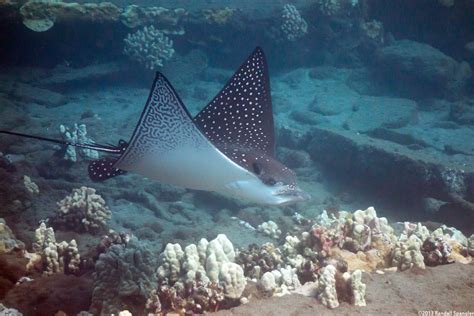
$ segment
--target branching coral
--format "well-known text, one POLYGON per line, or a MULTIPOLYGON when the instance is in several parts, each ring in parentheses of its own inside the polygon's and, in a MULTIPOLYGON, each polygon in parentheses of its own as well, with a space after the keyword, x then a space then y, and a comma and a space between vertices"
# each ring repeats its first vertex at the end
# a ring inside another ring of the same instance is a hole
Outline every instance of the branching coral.
MULTIPOLYGON (((93 144, 95 143, 91 138, 87 136, 87 129, 85 124, 74 124, 73 128, 69 128, 64 125, 60 125, 59 129, 62 136, 65 141, 74 144, 93 144)), ((95 150, 86 148, 79 148, 78 151, 80 156, 85 159, 99 159, 99 152, 95 150)), ((72 146, 67 146, 63 158, 70 161, 75 162, 77 161, 77 157, 76 148, 72 146)))
POLYGON ((282 16, 283 22, 281 25, 281 30, 285 35, 288 40, 293 41, 304 36, 307 32, 308 27, 306 21, 301 17, 300 13, 295 6, 290 4, 285 4, 282 10, 282 16))
POLYGON ((54 219, 54 223, 74 230, 95 232, 105 227, 106 223, 111 217, 111 212, 107 206, 104 199, 100 195, 96 194, 96 190, 94 188, 84 187, 72 190, 74 191, 58 203, 58 208, 57 215, 54 219))
MULTIPOLYGON (((35 230, 35 241, 33 245, 33 248, 36 254, 40 255, 40 258, 32 256, 33 260, 41 259, 40 265, 45 274, 62 273, 69 274, 73 274, 78 272, 80 268, 81 260, 77 244, 74 238, 69 244, 65 241, 58 243, 56 240, 53 228, 49 227, 48 228, 44 222, 40 224, 39 228, 35 230)), ((29 266, 31 267, 39 265, 36 263, 30 262, 29 266)))
POLYGON ((173 41, 169 38, 161 31, 156 29, 152 26, 146 26, 133 33, 128 34, 124 41, 124 53, 137 62, 146 68, 152 70, 163 66, 163 62, 171 58, 174 54, 173 41))

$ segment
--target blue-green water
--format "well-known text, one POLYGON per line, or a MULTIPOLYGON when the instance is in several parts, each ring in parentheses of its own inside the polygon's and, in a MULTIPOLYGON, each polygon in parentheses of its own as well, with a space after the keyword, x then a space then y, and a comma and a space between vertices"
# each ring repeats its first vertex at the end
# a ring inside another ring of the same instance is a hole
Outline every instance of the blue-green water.
MULTIPOLYGON (((274 110, 261 125, 273 120, 275 127, 259 134, 255 142, 240 128, 234 130, 245 138, 218 145, 202 125, 197 129, 226 156, 229 147, 251 155, 258 149, 295 172, 297 187, 310 195, 312 199, 293 199, 287 205, 262 205, 263 189, 288 184, 288 174, 275 179, 273 171, 255 163, 239 162, 259 184, 246 191, 241 181, 223 196, 223 186, 208 190, 215 166, 200 165, 197 151, 175 159, 193 164, 191 169, 200 169, 197 190, 176 185, 190 170, 184 167, 167 173, 167 181, 157 181, 150 172, 131 168, 128 173, 102 181, 91 181, 87 167, 95 160, 118 156, 0 133, 0 216, 31 253, 40 221, 55 229, 56 241, 76 239, 81 266, 60 271, 65 278, 43 287, 68 287, 66 276, 75 276, 83 285, 85 295, 67 310, 68 315, 88 310, 96 314, 101 296, 92 291, 100 251, 95 249, 104 235, 136 237, 138 244, 117 251, 117 256, 129 257, 128 250, 144 258, 136 265, 157 265, 167 243, 191 244, 224 233, 236 249, 269 242, 282 247, 287 236, 311 227, 298 216, 314 221, 325 209, 330 215, 374 206, 378 216, 385 216, 389 222, 421 222, 432 231, 442 224, 455 227, 468 237, 474 233, 474 105, 472 68, 474 64, 474 4, 469 0, 437 1, 314 0, 310 1, 213 1, 149 1, 101 3, 21 2, 0 3, 0 130, 83 144, 100 144, 117 148, 120 140, 129 143, 145 105, 157 70, 167 78, 192 119, 212 101, 257 46, 263 50, 268 67, 249 70, 251 74, 268 76, 267 97, 274 110), (93 220, 67 203, 63 215, 60 202, 80 187, 89 187, 103 199, 98 208, 106 205, 108 211, 93 220), (255 231, 258 226, 270 220, 276 223, 281 233, 271 236, 255 231), (268 147, 246 147, 249 143, 262 145, 273 130, 275 137, 268 147), (153 255, 144 254, 143 246, 153 255)), ((23 301, 10 292, 19 275, 41 279, 48 262, 43 248, 39 268, 10 276, 0 292, 0 301, 28 315, 47 315, 56 312, 52 293, 37 313, 23 301)), ((127 303, 119 302, 140 315, 144 294, 137 289, 127 303)), ((152 131, 154 139, 181 134, 181 130, 166 132, 160 127, 152 131)), ((253 106, 242 98, 245 111, 253 106)))

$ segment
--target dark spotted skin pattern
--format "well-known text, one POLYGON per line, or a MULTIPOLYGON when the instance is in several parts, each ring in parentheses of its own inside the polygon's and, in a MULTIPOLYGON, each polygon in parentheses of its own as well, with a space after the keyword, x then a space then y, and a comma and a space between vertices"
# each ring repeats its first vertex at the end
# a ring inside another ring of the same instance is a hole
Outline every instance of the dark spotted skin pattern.
MULTIPOLYGON (((119 175, 126 173, 125 171, 115 168, 114 166, 117 161, 120 157, 106 157, 101 159, 90 162, 88 166, 88 172, 90 179, 97 182, 106 180, 119 175)), ((120 139, 118 147, 121 149, 121 153, 125 152, 128 145, 125 141, 121 140, 120 139)))
POLYGON ((269 80, 268 69, 264 53, 258 46, 231 78, 219 93, 194 119, 195 123, 210 141, 224 154, 237 164, 260 177, 263 182, 269 185, 279 182, 293 185, 297 182, 294 173, 274 158, 275 141, 273 116, 269 80))

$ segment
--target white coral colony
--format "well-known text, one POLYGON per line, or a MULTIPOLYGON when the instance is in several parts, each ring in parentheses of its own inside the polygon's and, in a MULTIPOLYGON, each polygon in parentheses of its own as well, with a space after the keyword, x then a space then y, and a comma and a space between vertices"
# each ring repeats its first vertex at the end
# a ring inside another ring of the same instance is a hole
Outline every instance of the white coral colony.
POLYGON ((163 62, 171 58, 174 54, 173 41, 169 38, 161 31, 156 29, 152 26, 146 26, 133 33, 128 34, 124 41, 124 54, 128 56, 133 60, 137 62, 144 67, 148 69, 153 70, 163 66, 163 62))

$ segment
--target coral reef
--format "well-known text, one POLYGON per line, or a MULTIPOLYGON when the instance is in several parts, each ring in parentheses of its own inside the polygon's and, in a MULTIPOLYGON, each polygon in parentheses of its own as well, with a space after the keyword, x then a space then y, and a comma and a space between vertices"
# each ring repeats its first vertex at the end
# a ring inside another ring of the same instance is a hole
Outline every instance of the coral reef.
POLYGON ((53 228, 49 227, 48 228, 44 222, 35 231, 35 241, 32 248, 39 257, 33 255, 28 266, 30 269, 34 267, 38 268, 46 274, 60 273, 69 274, 74 274, 78 272, 80 268, 81 261, 76 241, 73 239, 68 243, 64 241, 60 242, 61 243, 56 242, 55 234, 53 228))
POLYGON ((17 316, 23 316, 23 314, 18 311, 19 310, 13 308, 9 308, 0 303, 0 315, 17 316))
POLYGON ((165 33, 157 29, 152 25, 150 26, 146 26, 133 33, 128 34, 124 41, 124 54, 128 56, 133 60, 137 62, 144 67, 151 70, 154 70, 159 67, 163 67, 163 62, 171 58, 174 54, 173 41, 165 35, 165 33))
POLYGON ((101 314, 102 315, 116 313, 122 310, 126 309, 135 314, 144 314, 146 310, 155 313, 151 306, 147 308, 147 302, 151 302, 158 285, 154 267, 156 267, 156 258, 146 247, 135 238, 131 238, 129 242, 125 244, 116 244, 108 248, 106 252, 101 254, 95 266, 94 279, 94 287, 90 311, 95 315, 101 314))
POLYGON ((56 21, 99 21, 103 22, 110 21, 117 21, 119 17, 121 9, 109 2, 80 4, 78 3, 70 3, 59 1, 37 0, 29 0, 20 9, 20 13, 23 19, 23 24, 30 29, 36 32, 43 32, 48 30, 53 27, 56 21))
POLYGON ((343 14, 346 10, 356 7, 359 3, 358 4, 358 0, 317 0, 316 3, 319 12, 325 16, 335 16, 343 14))
POLYGON ((171 287, 166 280, 160 280, 156 293, 158 300, 150 300, 149 305, 154 307, 155 312, 160 313, 176 312, 182 314, 202 314, 209 311, 217 311, 221 306, 225 299, 223 287, 213 282, 205 285, 199 280, 184 283, 178 282, 171 287))
POLYGON ((183 283, 195 281, 197 277, 204 285, 211 283, 217 283, 223 287, 225 296, 232 299, 237 299, 241 296, 246 284, 246 280, 244 276, 244 272, 241 266, 234 262, 235 258, 235 252, 232 244, 224 234, 220 234, 213 240, 209 242, 205 239, 201 239, 197 245, 192 244, 185 247, 184 252, 179 244, 167 244, 164 251, 159 258, 159 266, 157 272, 159 278, 163 280, 166 279, 173 285, 177 282, 183 283))
POLYGON ((395 249, 392 251, 391 258, 392 256, 391 265, 396 267, 401 271, 416 267, 421 269, 425 269, 424 258, 422 254, 420 249, 421 245, 420 239, 413 235, 408 239, 396 242, 395 249))
POLYGON ((16 239, 12 231, 7 225, 4 219, 0 217, 0 253, 6 253, 16 249, 20 250, 25 248, 25 247, 24 243, 16 239))
POLYGON ((271 243, 265 243, 260 247, 255 244, 249 245, 247 250, 237 250, 235 261, 243 267, 245 276, 251 279, 256 280, 260 279, 264 273, 274 270, 283 262, 281 251, 271 243))
POLYGON ((321 271, 321 275, 317 283, 318 298, 322 304, 330 308, 335 308, 339 306, 339 302, 337 297, 336 284, 336 278, 335 278, 337 270, 333 265, 329 265, 322 268, 321 271))
POLYGON ((161 29, 165 29, 167 33, 176 34, 183 34, 184 31, 180 25, 183 20, 188 14, 185 9, 180 8, 172 9, 161 7, 146 7, 146 8, 135 5, 128 5, 123 11, 120 16, 120 21, 129 28, 136 28, 141 26, 153 24, 158 25, 161 29))
MULTIPOLYGON (((87 129, 85 124, 74 124, 74 128, 69 128, 64 125, 60 125, 59 129, 62 136, 65 141, 74 144, 94 144, 93 140, 87 136, 87 129)), ((95 150, 86 148, 79 148, 78 150, 81 157, 85 159, 99 159, 99 152, 95 150)), ((77 158, 76 148, 73 146, 67 146, 63 158, 69 161, 76 162, 77 158)))
POLYGON ((285 36, 289 41, 294 41, 304 36, 307 32, 308 27, 306 21, 301 17, 300 13, 294 5, 289 4, 285 4, 282 10, 282 19, 283 21, 281 25, 281 30, 285 36))
POLYGON ((33 182, 29 176, 24 175, 23 178, 23 183, 28 192, 29 192, 32 194, 39 194, 39 188, 37 184, 33 182))
POLYGON ((280 237, 281 233, 281 231, 276 223, 270 220, 259 225, 257 228, 258 231, 264 233, 264 234, 276 239, 277 239, 280 237))
POLYGON ((409 40, 401 40, 393 43, 378 50, 375 55, 375 59, 380 71, 396 71, 398 77, 393 79, 392 83, 400 86, 401 92, 407 95, 415 95, 420 92, 420 88, 429 95, 444 93, 443 97, 458 98, 460 92, 463 90, 472 74, 469 64, 465 62, 458 62, 437 49, 429 45, 409 40), (407 82, 412 83, 417 82, 416 89, 419 91, 409 91, 410 85, 406 86, 407 82))
POLYGON ((227 23, 233 16, 235 11, 235 9, 227 7, 223 8, 207 9, 202 11, 204 19, 207 23, 214 24, 222 25, 227 23))
POLYGON ((107 206, 105 200, 98 194, 96 194, 96 189, 84 186, 80 188, 74 189, 72 193, 57 203, 59 207, 53 221, 55 225, 74 230, 81 231, 96 232, 105 227, 107 222, 111 217, 111 212, 107 206))
POLYGON ((295 290, 301 286, 297 273, 297 269, 290 266, 286 266, 281 268, 270 271, 263 274, 259 281, 260 287, 266 292, 270 292, 278 296, 288 294, 295 290))
POLYGON ((384 28, 382 22, 375 20, 371 20, 373 21, 366 22, 362 22, 360 27, 363 33, 368 38, 379 44, 384 44, 385 39, 384 36, 384 28))

